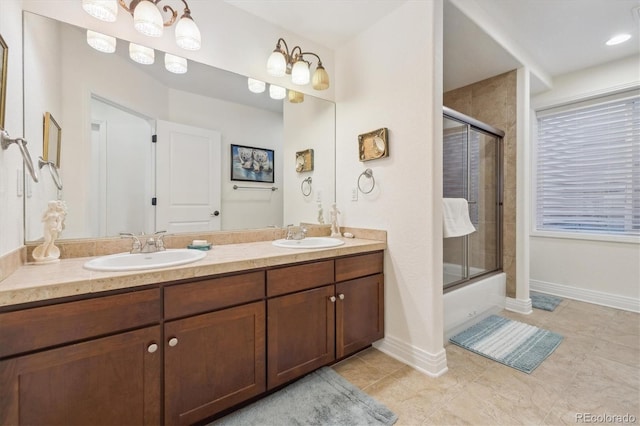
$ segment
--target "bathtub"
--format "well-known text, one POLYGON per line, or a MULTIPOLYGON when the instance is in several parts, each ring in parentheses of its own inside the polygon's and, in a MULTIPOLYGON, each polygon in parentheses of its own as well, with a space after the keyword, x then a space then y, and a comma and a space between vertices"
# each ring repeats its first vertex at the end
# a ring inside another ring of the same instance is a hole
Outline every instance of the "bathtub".
POLYGON ((444 333, 445 343, 452 336, 487 317, 504 309, 506 301, 506 274, 501 271, 460 288, 447 292, 444 296, 444 333))

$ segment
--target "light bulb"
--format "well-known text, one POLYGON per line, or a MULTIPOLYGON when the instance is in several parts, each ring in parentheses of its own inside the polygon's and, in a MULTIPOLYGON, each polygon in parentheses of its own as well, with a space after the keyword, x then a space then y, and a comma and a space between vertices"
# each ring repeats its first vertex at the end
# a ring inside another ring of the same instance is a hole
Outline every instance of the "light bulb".
POLYGON ((269 57, 267 63, 267 73, 272 76, 278 77, 282 77, 286 74, 286 70, 287 62, 284 54, 278 50, 274 50, 269 57))
POLYGON ((85 11, 90 15, 100 20, 108 22, 112 22, 116 21, 117 16, 118 8, 117 0, 82 0, 82 6, 85 11))
POLYGON ((148 0, 143 0, 135 6, 133 19, 134 21, 134 26, 137 31, 145 35, 153 37, 158 37, 162 36, 163 28, 163 19, 160 11, 155 4, 148 0))
POLYGON ((291 74, 292 83, 299 85, 304 85, 309 83, 310 79, 310 74, 309 67, 308 63, 301 59, 300 58, 293 66, 291 74))
POLYGON ((184 58, 167 53, 165 53, 165 68, 170 72, 178 74, 182 74, 186 73, 188 68, 187 64, 187 60, 184 58))
POLYGON ((129 48, 129 54, 131 59, 136 62, 142 64, 153 64, 155 59, 155 53, 153 49, 148 47, 139 45, 134 43, 130 43, 129 48))
POLYGON ((101 52, 106 53, 111 53, 115 52, 116 48, 116 38, 100 33, 89 30, 87 30, 87 43, 93 48, 101 52))
POLYGON ((200 30, 191 17, 183 16, 176 25, 175 32, 176 43, 180 47, 187 50, 199 50, 201 47, 201 37, 200 30))
POLYGON ((273 85, 270 85, 269 91, 271 99, 279 100, 284 99, 286 95, 286 89, 282 87, 273 85))
POLYGON ((248 88, 251 92, 256 93, 261 93, 265 91, 266 86, 265 82, 258 80, 250 78, 248 78, 248 88))

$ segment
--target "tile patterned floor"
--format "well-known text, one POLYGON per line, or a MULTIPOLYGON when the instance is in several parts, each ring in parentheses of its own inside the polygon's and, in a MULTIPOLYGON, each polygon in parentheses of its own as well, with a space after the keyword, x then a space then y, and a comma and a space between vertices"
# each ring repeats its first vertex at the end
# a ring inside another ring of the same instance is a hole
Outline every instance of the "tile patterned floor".
POLYGON ((560 333, 564 336, 563 342, 533 373, 527 374, 495 362, 451 344, 445 345, 449 371, 439 378, 429 377, 372 348, 366 350, 335 365, 334 369, 345 378, 387 406, 399 416, 396 426, 449 425, 465 424, 478 425, 551 425, 593 423, 617 423, 624 418, 588 416, 627 416, 627 424, 640 424, 640 314, 566 299, 552 312, 534 309, 532 314, 524 315, 503 311, 500 315, 560 333))

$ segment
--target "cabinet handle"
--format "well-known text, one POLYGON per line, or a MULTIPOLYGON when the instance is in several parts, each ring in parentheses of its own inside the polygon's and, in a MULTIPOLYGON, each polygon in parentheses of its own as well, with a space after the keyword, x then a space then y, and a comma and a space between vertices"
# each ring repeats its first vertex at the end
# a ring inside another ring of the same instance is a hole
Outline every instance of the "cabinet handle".
POLYGON ((333 304, 336 300, 336 297, 334 296, 330 296, 329 299, 333 304))
POLYGON ((158 345, 154 343, 153 343, 149 345, 147 349, 149 353, 155 353, 158 349, 158 345))
POLYGON ((168 343, 170 347, 175 347, 178 343, 178 339, 175 337, 173 337, 169 339, 168 343))
POLYGON ((344 294, 339 294, 338 297, 340 300, 344 300, 345 296, 344 294))

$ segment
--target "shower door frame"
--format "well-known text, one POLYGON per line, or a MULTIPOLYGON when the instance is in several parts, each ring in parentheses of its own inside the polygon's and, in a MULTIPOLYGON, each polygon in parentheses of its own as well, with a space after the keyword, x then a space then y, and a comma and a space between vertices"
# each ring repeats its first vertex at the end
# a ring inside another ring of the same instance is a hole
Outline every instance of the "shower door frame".
POLYGON ((464 185, 465 199, 469 200, 469 190, 471 175, 471 151, 470 147, 472 130, 481 132, 497 138, 496 142, 498 145, 496 151, 496 170, 497 176, 496 189, 497 193, 496 200, 498 205, 496 211, 496 221, 497 225, 496 240, 496 265, 494 269, 488 270, 471 276, 469 257, 469 235, 463 236, 463 248, 462 259, 464 263, 465 271, 465 277, 447 284, 443 284, 443 289, 445 293, 467 285, 490 275, 502 272, 503 260, 503 189, 504 185, 503 164, 503 144, 505 133, 501 130, 447 107, 443 107, 443 118, 451 119, 458 122, 462 125, 466 125, 466 142, 467 146, 466 171, 466 181, 464 185))

